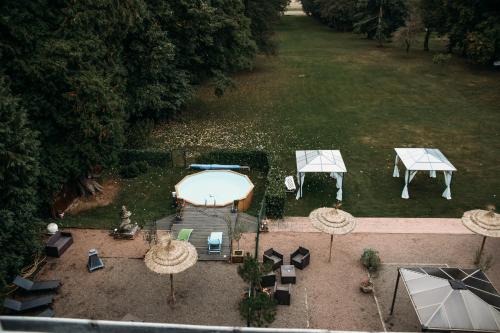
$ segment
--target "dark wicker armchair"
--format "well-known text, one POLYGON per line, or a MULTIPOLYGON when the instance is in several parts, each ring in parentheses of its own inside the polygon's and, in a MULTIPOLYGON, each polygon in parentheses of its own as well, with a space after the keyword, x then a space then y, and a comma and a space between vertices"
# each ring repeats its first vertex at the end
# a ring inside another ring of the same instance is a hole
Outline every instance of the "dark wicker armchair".
POLYGON ((291 295, 291 284, 280 284, 276 283, 274 287, 274 297, 279 305, 290 305, 291 298, 290 293, 291 295))
POLYGON ((271 249, 266 250, 263 255, 263 261, 264 263, 271 262, 272 264, 272 269, 275 270, 279 268, 283 263, 283 255, 273 249, 273 248, 269 248, 271 249))
POLYGON ((272 271, 272 272, 262 276, 261 281, 261 287, 265 288, 266 287, 274 287, 274 286, 276 282, 276 272, 272 271))
POLYGON ((308 249, 301 247, 300 246, 297 250, 290 255, 290 261, 292 265, 301 270, 308 266, 310 261, 310 252, 308 249))

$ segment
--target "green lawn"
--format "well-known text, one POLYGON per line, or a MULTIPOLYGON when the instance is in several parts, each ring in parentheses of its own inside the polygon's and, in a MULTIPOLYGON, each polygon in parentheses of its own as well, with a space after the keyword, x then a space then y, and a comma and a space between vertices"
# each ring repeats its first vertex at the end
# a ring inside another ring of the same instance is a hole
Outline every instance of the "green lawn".
MULTIPOLYGON (((162 148, 183 147, 245 147, 266 149, 275 153, 281 166, 290 174, 295 174, 295 149, 340 149, 349 170, 344 183, 344 208, 359 216, 443 216, 458 217, 465 210, 499 202, 496 196, 500 191, 499 169, 500 133, 500 73, 471 67, 455 57, 446 68, 432 64, 432 54, 417 50, 408 55, 395 44, 381 49, 358 35, 335 32, 308 17, 284 17, 278 28, 279 52, 277 57, 259 57, 255 70, 235 76, 236 87, 221 98, 214 97, 211 86, 202 86, 182 121, 162 125, 155 131, 155 145, 162 148), (452 181, 452 200, 448 201, 441 197, 444 187, 442 175, 432 180, 423 174, 417 175, 410 187, 410 200, 400 199, 404 179, 391 178, 395 147, 422 147, 439 147, 458 169, 452 181)), ((324 177, 307 175, 303 199, 296 201, 291 195, 287 203, 287 215, 306 215, 314 208, 332 204, 335 197, 334 182, 324 177)), ((441 40, 430 45, 435 50, 443 46, 441 40)))
MULTIPOLYGON (((126 179, 120 180, 120 190, 118 195, 114 202, 108 206, 95 208, 75 215, 66 215, 64 219, 59 221, 60 226, 67 227, 112 229, 116 227, 120 224, 120 214, 122 205, 126 205, 129 210, 133 213, 131 220, 142 226, 153 221, 175 213, 175 209, 172 207, 171 192, 175 190, 175 184, 179 182, 184 176, 193 172, 182 168, 165 169, 159 168, 153 168, 145 174, 133 179, 126 179)), ((248 213, 256 215, 260 206, 264 191, 264 175, 258 172, 251 171, 246 173, 252 180, 255 186, 253 201, 248 213)))

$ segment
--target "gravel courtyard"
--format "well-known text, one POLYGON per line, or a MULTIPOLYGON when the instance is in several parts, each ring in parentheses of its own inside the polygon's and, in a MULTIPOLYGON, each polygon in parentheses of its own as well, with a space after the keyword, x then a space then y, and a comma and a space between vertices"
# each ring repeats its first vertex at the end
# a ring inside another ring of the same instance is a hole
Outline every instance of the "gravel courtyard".
MULTIPOLYGON (((318 233, 268 233, 261 235, 259 251, 272 247, 284 254, 286 263, 289 259, 289 254, 300 245, 311 250, 311 263, 305 270, 297 272, 297 284, 292 287, 292 306, 279 306, 276 320, 271 327, 315 328, 345 330, 384 331, 384 324, 388 330, 401 331, 414 331, 418 328, 415 316, 406 295, 400 293, 397 310, 393 317, 388 317, 388 307, 394 286, 396 266, 410 264, 443 264, 471 267, 473 254, 481 239, 473 235, 355 234, 335 238, 332 263, 327 263, 329 236, 318 233), (361 251, 368 246, 378 250, 385 264, 375 281, 376 293, 381 309, 380 315, 374 297, 360 293, 358 283, 366 276, 366 272, 359 262, 361 251)), ((41 279, 60 278, 64 283, 56 297, 54 308, 57 317, 121 320, 126 315, 150 322, 188 323, 193 324, 242 326, 246 324, 240 318, 237 304, 246 287, 237 274, 237 266, 222 262, 199 262, 192 268, 175 276, 174 280, 178 301, 175 307, 167 305, 168 277, 155 274, 148 270, 141 259, 148 248, 140 236, 132 241, 116 241, 109 238, 105 231, 73 229, 74 243, 60 259, 51 259, 43 268, 39 275, 41 279), (106 265, 104 269, 89 274, 86 269, 86 252, 93 247, 97 247, 106 265)), ((255 234, 244 234, 240 248, 253 253, 255 234)), ((500 286, 500 263, 496 262, 487 273, 496 286, 500 286)), ((492 254, 500 248, 500 240, 490 239, 487 244, 487 253, 492 254)))

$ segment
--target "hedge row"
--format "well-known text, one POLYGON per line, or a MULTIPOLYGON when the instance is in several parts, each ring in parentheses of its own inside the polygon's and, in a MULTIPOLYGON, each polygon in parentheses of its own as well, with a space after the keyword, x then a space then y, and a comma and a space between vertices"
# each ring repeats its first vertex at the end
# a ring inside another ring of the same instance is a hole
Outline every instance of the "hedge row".
POLYGON ((119 155, 120 165, 125 166, 130 164, 134 162, 147 162, 149 166, 154 166, 163 167, 171 165, 172 159, 171 152, 167 151, 150 149, 137 150, 133 149, 123 149, 119 155))
POLYGON ((285 207, 286 199, 286 195, 284 181, 285 175, 282 170, 281 170, 274 165, 271 165, 268 172, 266 180, 265 205, 266 213, 266 217, 275 219, 279 218, 283 218, 285 207))
POLYGON ((258 150, 227 150, 216 150, 201 154, 196 159, 196 163, 216 164, 236 164, 249 166, 249 167, 263 172, 267 174, 266 181, 265 206, 266 216, 269 218, 282 218, 284 214, 286 198, 286 194, 284 186, 284 173, 275 166, 272 162, 272 158, 267 152, 258 150))

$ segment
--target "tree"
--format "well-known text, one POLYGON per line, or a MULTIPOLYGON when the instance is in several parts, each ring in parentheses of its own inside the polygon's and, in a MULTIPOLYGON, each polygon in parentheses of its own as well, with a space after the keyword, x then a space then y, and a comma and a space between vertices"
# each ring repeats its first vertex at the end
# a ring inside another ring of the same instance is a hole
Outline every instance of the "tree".
POLYGON ((189 73, 185 70, 179 69, 176 64, 178 56, 174 45, 168 37, 169 33, 159 24, 160 16, 165 12, 156 12, 154 7, 148 7, 143 22, 132 30, 126 38, 124 48, 125 64, 128 73, 127 82, 127 114, 129 123, 135 128, 135 123, 139 122, 139 126, 143 128, 149 118, 150 120, 168 119, 179 113, 182 108, 191 96, 192 91, 189 81, 189 73))
POLYGON ((432 32, 436 32, 440 35, 445 34, 447 30, 446 21, 447 21, 446 0, 421 0, 419 4, 420 16, 426 32, 424 42, 424 50, 429 52, 429 40, 432 32))
POLYGON ((19 272, 21 268, 32 262, 33 257, 39 250, 40 244, 37 234, 39 220, 35 217, 37 198, 36 191, 39 172, 39 167, 37 159, 39 151, 39 143, 34 132, 30 129, 27 121, 26 112, 19 103, 19 99, 14 97, 10 92, 8 79, 4 75, 0 75, 0 222, 0 246, 2 250, 2 256, 0 256, 0 290, 4 289, 19 272))
POLYGON ((244 319, 252 326, 266 326, 274 321, 276 313, 276 302, 269 294, 262 291, 261 284, 261 280, 263 275, 271 271, 271 265, 259 263, 257 259, 247 254, 244 259, 243 264, 238 267, 238 273, 243 280, 244 281, 249 284, 249 291, 245 298, 242 299, 240 303, 240 316, 244 319))
POLYGON ((352 31, 354 22, 354 18, 356 11, 356 6, 357 2, 352 0, 315 0, 319 7, 321 19, 328 25, 336 30, 341 31, 352 31))
POLYGON ((318 1, 319 0, 301 0, 301 2, 303 10, 307 15, 312 16, 316 18, 321 18, 321 12, 320 5, 318 1))
POLYGON ((0 22, 2 61, 6 74, 16 78, 12 87, 14 93, 23 95, 22 102, 27 111, 33 127, 40 133, 41 149, 40 159, 41 173, 41 193, 48 206, 65 183, 88 185, 88 177, 95 166, 112 166, 116 162, 117 153, 124 140, 126 69, 122 62, 123 42, 131 27, 141 22, 145 9, 141 2, 132 0, 122 2, 89 0, 73 3, 36 1, 27 3, 11 1, 3 2, 2 13, 5 13, 0 22))
POLYGON ((357 7, 358 12, 355 16, 356 21, 355 26, 355 32, 366 34, 367 38, 372 39, 376 38, 380 46, 382 46, 383 41, 390 38, 391 34, 404 24, 408 9, 405 0, 358 0, 357 7))
POLYGON ((245 14, 251 21, 250 25, 252 37, 260 51, 266 54, 272 54, 276 52, 276 45, 272 38, 274 30, 274 25, 276 24, 291 0, 245 0, 245 14))
POLYGON ((407 53, 409 53, 411 46, 416 42, 418 34, 422 31, 422 24, 418 9, 414 6, 410 5, 407 18, 404 26, 399 28, 394 34, 394 40, 399 42, 404 45, 407 53))

